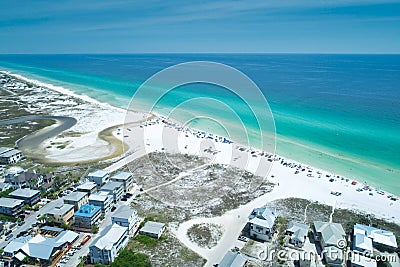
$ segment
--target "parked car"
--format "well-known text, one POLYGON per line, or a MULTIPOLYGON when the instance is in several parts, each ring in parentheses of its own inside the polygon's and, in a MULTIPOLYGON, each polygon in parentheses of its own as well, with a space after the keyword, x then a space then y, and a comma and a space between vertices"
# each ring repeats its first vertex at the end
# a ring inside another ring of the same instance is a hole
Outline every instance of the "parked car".
POLYGON ((13 234, 12 233, 8 235, 5 240, 6 241, 10 240, 13 236, 13 234))

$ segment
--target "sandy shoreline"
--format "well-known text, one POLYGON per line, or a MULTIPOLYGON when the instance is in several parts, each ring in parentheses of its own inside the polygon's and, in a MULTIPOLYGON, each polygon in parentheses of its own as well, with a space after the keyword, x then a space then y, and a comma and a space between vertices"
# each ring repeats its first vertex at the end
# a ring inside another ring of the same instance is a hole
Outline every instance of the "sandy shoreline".
MULTIPOLYGON (((68 134, 62 134, 47 141, 44 145, 48 160, 63 162, 85 161, 113 154, 108 143, 99 137, 101 133, 111 138, 113 137, 127 144, 127 157, 110 165, 107 170, 111 172, 116 171, 130 161, 138 158, 148 153, 157 151, 161 152, 184 153, 208 158, 210 163, 229 164, 266 177, 276 185, 272 191, 248 203, 217 218, 197 218, 181 224, 178 228, 173 230, 174 234, 187 246, 212 262, 216 261, 222 252, 227 250, 242 228, 245 219, 252 209, 278 199, 297 197, 320 202, 336 208, 345 208, 373 214, 377 216, 400 224, 400 201, 395 201, 388 197, 389 193, 369 187, 361 182, 357 181, 288 159, 234 143, 219 136, 201 131, 182 127, 176 122, 155 114, 151 116, 147 114, 138 112, 129 112, 129 122, 125 121, 127 111, 92 99, 86 96, 77 95, 66 89, 27 79, 18 74, 7 74, 16 78, 44 88, 41 94, 55 90, 57 93, 79 99, 82 103, 66 104, 61 101, 52 102, 53 107, 49 109, 50 115, 69 116, 78 120, 77 124, 70 129, 68 134), (224 234, 217 246, 212 249, 199 248, 187 238, 185 230, 194 223, 215 221, 228 229, 230 234, 224 234), (66 148, 60 149, 50 145, 55 142, 66 144, 66 148), (331 191, 340 192, 340 196, 331 195, 331 191)), ((63 101, 72 101, 70 98, 63 101)))

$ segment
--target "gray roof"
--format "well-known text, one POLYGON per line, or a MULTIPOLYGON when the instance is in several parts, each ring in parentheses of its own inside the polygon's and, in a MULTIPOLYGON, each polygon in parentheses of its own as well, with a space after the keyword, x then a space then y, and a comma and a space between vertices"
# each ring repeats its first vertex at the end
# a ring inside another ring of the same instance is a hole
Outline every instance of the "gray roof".
POLYGON ((0 147, 0 154, 6 153, 7 152, 13 150, 13 148, 4 147, 0 147))
POLYGON ((29 189, 25 188, 26 189, 18 189, 14 191, 9 194, 11 196, 21 197, 28 198, 32 197, 38 193, 40 193, 40 191, 36 190, 29 189))
POLYGON ((115 174, 110 178, 113 179, 124 180, 128 180, 132 175, 131 173, 125 172, 119 172, 115 174))
POLYGON ((58 215, 62 216, 71 210, 74 209, 74 205, 68 204, 63 204, 56 206, 51 210, 46 213, 49 214, 54 215, 58 215))
POLYGON ((144 226, 140 229, 141 232, 150 233, 158 235, 162 230, 165 226, 165 224, 163 223, 155 222, 151 221, 147 221, 144 226))
POLYGON ((108 172, 104 170, 96 170, 88 174, 88 177, 104 177, 110 174, 108 173, 110 172, 108 172))
POLYGON ((91 190, 96 187, 97 187, 96 183, 88 181, 78 186, 77 188, 83 190, 91 190))
POLYGON ((123 205, 119 207, 112 216, 112 218, 114 218, 129 219, 132 215, 133 214, 137 214, 137 212, 133 209, 128 206, 124 205, 123 205))
POLYGON ((21 248, 24 253, 30 257, 48 260, 51 256, 54 250, 59 248, 67 243, 72 243, 79 235, 74 232, 68 230, 61 233, 55 238, 48 238, 41 236, 43 235, 38 235, 33 238, 26 244, 21 248))
POLYGON ((123 183, 121 182, 112 181, 107 183, 101 187, 101 190, 113 191, 118 188, 122 188, 123 187, 123 183))
POLYGON ((26 243, 33 237, 29 236, 22 236, 17 238, 16 238, 9 243, 4 249, 4 252, 10 253, 14 253, 17 251, 26 243))
POLYGON ((372 239, 373 242, 388 246, 393 248, 397 248, 397 243, 395 235, 392 232, 380 229, 373 227, 360 224, 356 224, 354 227, 354 231, 355 235, 357 233, 362 234, 372 239))
POLYGON ((94 194, 91 194, 89 197, 89 202, 92 201, 96 201, 105 202, 108 198, 112 198, 111 197, 107 192, 98 192, 94 194))
POLYGON ((16 206, 20 205, 24 202, 23 200, 19 200, 10 198, 0 198, 0 206, 10 208, 12 208, 16 206))
POLYGON ((79 201, 86 196, 88 195, 86 194, 88 193, 84 192, 75 191, 64 197, 64 200, 71 201, 79 201))
POLYGON ((257 225, 271 229, 274 225, 277 217, 275 214, 275 212, 268 208, 263 207, 263 208, 255 208, 249 216, 249 222, 257 225))
POLYGON ((1 157, 7 158, 10 157, 14 156, 14 155, 22 153, 20 150, 18 150, 12 149, 12 150, 5 152, 1 153, 0 156, 1 157))
POLYGON ((327 222, 315 221, 314 224, 315 230, 320 234, 326 245, 331 246, 337 246, 339 241, 343 239, 345 236, 345 232, 341 224, 337 223, 327 222))
POLYGON ((105 249, 107 250, 111 250, 114 245, 125 235, 126 235, 127 231, 128 228, 115 224, 112 225, 105 229, 97 239, 93 241, 92 246, 96 247, 101 250, 105 249))
POLYGON ((236 253, 229 250, 221 261, 218 266, 221 267, 244 267, 247 261, 240 253, 236 252, 236 253))
POLYGON ((287 229, 286 230, 286 231, 291 233, 292 234, 292 238, 295 238, 301 241, 302 242, 304 242, 309 230, 309 225, 304 224, 293 221, 290 221, 287 229))

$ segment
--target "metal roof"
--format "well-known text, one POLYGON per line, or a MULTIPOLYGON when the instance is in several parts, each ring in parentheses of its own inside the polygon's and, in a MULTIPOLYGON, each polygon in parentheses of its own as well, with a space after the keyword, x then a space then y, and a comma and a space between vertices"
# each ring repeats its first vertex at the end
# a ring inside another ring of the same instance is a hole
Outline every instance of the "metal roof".
POLYGON ((97 187, 96 183, 88 181, 78 186, 77 189, 86 190, 91 190, 96 187, 97 187))
POLYGON ((133 209, 128 206, 124 205, 123 205, 119 207, 112 216, 112 218, 114 218, 129 219, 134 213, 135 215, 137 214, 136 210, 133 209))
POLYGON ((236 253, 229 250, 221 261, 218 266, 221 267, 241 267, 245 266, 246 262, 246 260, 240 253, 236 252, 236 253))
POLYGON ((322 237, 326 245, 328 245, 337 246, 339 241, 343 239, 345 236, 345 232, 341 224, 337 223, 327 222, 315 221, 314 224, 315 229, 322 237))
POLYGON ((86 194, 88 193, 84 192, 75 191, 64 197, 64 200, 71 201, 79 201, 86 196, 88 195, 86 194))
POLYGON ((393 232, 388 231, 373 227, 360 224, 356 224, 354 227, 354 234, 359 233, 364 235, 372 239, 373 242, 376 243, 382 244, 390 247, 397 248, 397 243, 396 238, 393 232))
POLYGON ((88 174, 88 177, 104 177, 110 174, 108 173, 110 172, 108 172, 104 170, 96 170, 88 174))
POLYGON ((126 235, 128 228, 115 224, 112 225, 107 228, 109 229, 106 228, 96 240, 94 240, 92 245, 90 246, 94 246, 101 250, 105 249, 107 250, 111 250, 114 245, 125 235, 126 235))
POLYGON ((123 183, 121 182, 112 181, 107 183, 101 187, 101 190, 113 191, 119 188, 122 188, 123 187, 123 183))
POLYGON ((125 180, 129 179, 132 175, 131 173, 125 172, 119 172, 117 173, 110 178, 112 179, 125 180))
POLYGON ((12 208, 22 204, 24 202, 23 200, 19 200, 10 198, 0 198, 0 206, 10 208, 12 208))
POLYGON ((264 208, 255 208, 249 216, 249 222, 257 225, 271 229, 274 225, 277 217, 275 214, 275 212, 270 209, 264 207, 264 208))
POLYGON ((57 206, 56 206, 51 210, 46 213, 49 214, 54 215, 58 215, 63 216, 64 215, 71 210, 74 209, 74 205, 68 204, 62 204, 57 206))
POLYGON ((18 189, 10 193, 9 195, 12 196, 27 198, 30 198, 34 196, 39 193, 41 192, 37 190, 28 189, 26 188, 24 189, 18 189))
POLYGON ((101 191, 94 194, 91 194, 89 197, 89 201, 96 201, 103 202, 107 201, 108 198, 112 198, 111 197, 108 193, 109 192, 103 192, 101 191))
POLYGON ((158 235, 162 230, 165 226, 165 224, 163 223, 155 222, 151 221, 147 221, 143 227, 143 228, 140 229, 141 232, 152 233, 152 234, 156 234, 158 235))

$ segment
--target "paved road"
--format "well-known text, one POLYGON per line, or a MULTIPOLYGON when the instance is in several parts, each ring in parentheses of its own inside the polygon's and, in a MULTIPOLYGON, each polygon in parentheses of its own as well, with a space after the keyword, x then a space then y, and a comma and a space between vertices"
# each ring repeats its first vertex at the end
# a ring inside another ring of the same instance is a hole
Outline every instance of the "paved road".
POLYGON ((9 243, 16 238, 16 237, 20 232, 25 231, 31 227, 32 227, 32 224, 37 223, 37 221, 36 217, 39 213, 41 215, 45 214, 56 206, 62 203, 62 199, 58 199, 50 202, 45 205, 38 211, 33 213, 28 217, 25 220, 25 224, 21 225, 23 226, 19 226, 12 232, 13 234, 13 238, 9 239, 11 240, 6 241, 3 239, 0 243, 0 248, 3 248, 9 243))

